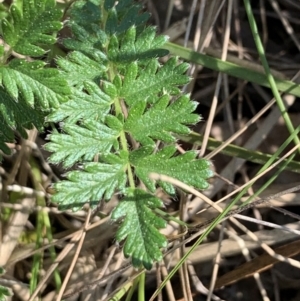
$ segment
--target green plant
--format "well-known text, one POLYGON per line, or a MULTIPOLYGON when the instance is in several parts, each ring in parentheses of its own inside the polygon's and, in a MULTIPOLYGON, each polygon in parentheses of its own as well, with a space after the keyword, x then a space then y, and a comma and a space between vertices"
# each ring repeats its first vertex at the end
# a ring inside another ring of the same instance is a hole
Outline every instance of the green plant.
POLYGON ((61 17, 63 13, 55 7, 55 1, 49 0, 45 1, 24 1, 22 7, 15 3, 11 5, 8 16, 1 21, 1 31, 3 39, 3 43, 0 47, 0 81, 1 85, 0 90, 0 149, 5 153, 9 154, 9 149, 4 142, 10 142, 14 140, 14 128, 21 136, 26 137, 26 133, 25 129, 29 129, 34 126, 42 130, 44 118, 49 110, 49 109, 58 107, 61 102, 66 101, 71 92, 65 79, 56 68, 46 68, 47 63, 41 60, 37 59, 47 52, 51 50, 51 46, 57 41, 56 34, 62 27, 61 17))
POLYGON ((5 152, 9 151, 4 142, 13 140, 13 127, 24 137, 25 129, 33 125, 42 129, 44 116, 48 124, 60 123, 60 130, 53 129, 45 148, 53 153, 49 161, 55 164, 62 163, 65 168, 77 165, 77 169, 67 172, 65 180, 54 184, 56 192, 52 199, 63 208, 79 209, 88 201, 93 209, 100 201, 108 201, 116 191, 123 197, 112 213, 112 220, 122 220, 116 235, 117 241, 124 241, 124 254, 130 256, 135 267, 151 268, 153 262, 163 259, 161 249, 167 246, 166 238, 158 231, 166 226, 166 221, 155 212, 164 205, 155 195, 156 186, 160 186, 171 195, 175 194, 175 187, 165 182, 154 182, 148 176, 152 172, 168 175, 200 189, 208 188, 206 179, 212 176, 209 161, 197 158, 196 152, 190 151, 180 155, 177 151, 175 134, 186 135, 190 133, 188 126, 197 123, 201 118, 194 112, 196 105, 189 96, 181 94, 180 86, 187 83, 190 79, 185 75, 188 65, 173 57, 163 64, 159 63, 159 58, 168 54, 162 47, 167 39, 163 36, 157 36, 154 28, 146 25, 149 15, 141 12, 141 7, 130 0, 116 2, 111 0, 75 1, 67 13, 67 24, 73 37, 64 39, 63 44, 69 51, 68 56, 56 58, 57 68, 48 68, 44 62, 34 59, 49 52, 57 39, 55 34, 62 27, 60 11, 55 8, 55 1, 49 0, 23 1, 22 6, 12 5, 8 17, 2 21, 2 32, 5 43, 10 47, 2 47, 2 66, 0 71, 2 83, 0 94, 2 120, 0 134, 0 147, 5 152), (16 53, 25 57, 11 59, 16 53))

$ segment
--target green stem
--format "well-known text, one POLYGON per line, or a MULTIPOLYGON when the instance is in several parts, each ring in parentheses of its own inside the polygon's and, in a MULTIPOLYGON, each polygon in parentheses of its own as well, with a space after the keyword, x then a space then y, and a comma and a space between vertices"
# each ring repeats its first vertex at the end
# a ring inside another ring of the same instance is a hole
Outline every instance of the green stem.
MULTIPOLYGON (((48 213, 43 211, 39 211, 37 217, 38 220, 36 234, 37 232, 37 243, 36 248, 40 248, 42 244, 43 234, 44 230, 45 230, 48 241, 51 242, 53 241, 52 230, 50 219, 48 213)), ((39 167, 34 159, 30 157, 30 163, 33 183, 35 190, 39 190, 42 185, 42 176, 39 167)), ((54 280, 56 287, 57 292, 60 288, 62 282, 58 269, 54 269, 54 280)), ((57 257, 55 247, 52 246, 49 248, 50 256, 54 263, 57 257)), ((46 201, 44 197, 37 196, 37 205, 42 207, 46 207, 46 201)), ((36 253, 39 255, 41 253, 36 253)))
MULTIPOLYGON (((121 148, 127 152, 128 153, 129 153, 127 141, 125 132, 121 130, 120 135, 120 140, 121 148)), ((133 173, 131 168, 130 164, 127 164, 127 171, 129 184, 131 188, 135 188, 135 185, 133 173)), ((124 114, 120 103, 120 99, 119 98, 115 98, 114 103, 115 111, 115 115, 117 116, 121 115, 124 116, 124 114)), ((109 77, 111 81, 113 80, 114 76, 113 66, 109 66, 109 77)))
POLYGON ((138 296, 138 301, 145 301, 145 272, 143 273, 139 276, 138 296))
POLYGON ((131 301, 132 299, 133 293, 135 292, 138 282, 139 278, 136 278, 133 283, 133 284, 130 289, 126 296, 126 297, 125 301, 131 301))
MULTIPOLYGON (((287 112, 283 101, 277 88, 273 75, 271 74, 264 50, 263 45, 260 38, 255 20, 249 0, 244 0, 245 9, 248 17, 249 23, 255 43, 263 66, 266 74, 267 79, 270 85, 270 87, 275 98, 284 120, 288 129, 291 134, 295 131, 292 123, 287 112)), ((295 135, 294 141, 296 145, 300 143, 299 137, 295 135)), ((300 147, 299 150, 300 153, 300 147)))
POLYGON ((182 221, 179 219, 157 208, 156 207, 155 212, 161 216, 165 219, 171 220, 180 225, 186 228, 189 226, 183 221, 182 221))

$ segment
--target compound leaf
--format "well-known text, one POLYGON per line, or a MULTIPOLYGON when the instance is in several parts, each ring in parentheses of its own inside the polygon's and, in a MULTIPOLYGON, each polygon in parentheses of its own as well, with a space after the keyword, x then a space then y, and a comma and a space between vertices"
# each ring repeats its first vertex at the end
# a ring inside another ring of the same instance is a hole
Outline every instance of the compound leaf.
MULTIPOLYGON (((87 201, 93 207, 103 199, 108 200, 116 190, 126 196, 113 211, 112 216, 113 220, 124 219, 117 233, 118 242, 125 241, 124 252, 127 257, 132 257, 133 266, 151 269, 153 262, 162 259, 161 248, 166 247, 166 238, 158 231, 167 224, 162 218, 155 215, 155 209, 163 206, 162 201, 152 195, 158 185, 169 193, 174 193, 175 189, 170 183, 158 181, 157 184, 148 177, 151 172, 167 175, 200 189, 204 189, 208 187, 207 179, 213 175, 208 161, 196 158, 196 153, 191 151, 181 155, 176 154, 174 134, 189 134, 188 126, 197 123, 200 118, 194 112, 196 105, 187 95, 181 96, 180 86, 189 82, 189 77, 185 74, 189 64, 178 62, 178 58, 171 58, 161 66, 157 58, 168 53, 161 49, 167 38, 163 36, 156 36, 155 29, 146 25, 149 14, 140 13, 141 6, 134 4, 132 0, 115 1, 111 0, 79 0, 71 5, 68 24, 72 32, 72 37, 64 41, 64 45, 72 51, 66 57, 56 60, 61 72, 71 88, 72 96, 70 101, 63 104, 49 116, 48 121, 61 122, 61 133, 54 132, 51 136, 46 148, 54 153, 49 159, 54 163, 62 163, 66 168, 78 162, 78 170, 68 172, 64 181, 54 184, 57 193, 53 196, 53 201, 57 202, 64 208, 80 209, 87 201), (155 152, 154 147, 157 140, 173 144, 155 152), (145 185, 144 190, 133 188, 140 179, 145 185)), ((17 83, 12 83, 11 91, 16 91, 17 83)))
POLYGON ((62 24, 61 20, 62 16, 62 12, 56 6, 56 1, 52 0, 27 0, 22 2, 22 12, 16 4, 11 4, 10 12, 11 20, 5 19, 1 22, 3 35, 5 41, 14 51, 23 55, 28 55, 34 57, 43 55, 46 51, 42 48, 46 45, 51 45, 56 42, 56 38, 55 34, 62 28, 62 24))
POLYGON ((66 174, 68 179, 54 184, 54 188, 57 192, 52 198, 53 201, 59 203, 61 208, 66 209, 70 208, 74 210, 80 210, 85 203, 89 202, 92 208, 99 204, 102 198, 109 200, 116 189, 123 191, 126 183, 126 173, 125 175, 127 160, 122 156, 110 155, 103 159, 108 162, 93 162, 84 164, 82 170, 72 171, 66 174))
POLYGON ((154 146, 155 142, 151 138, 161 140, 167 142, 174 142, 175 140, 171 133, 184 134, 188 134, 190 131, 186 125, 196 124, 200 118, 198 114, 192 114, 197 105, 196 102, 192 102, 188 96, 186 95, 180 97, 170 104, 170 99, 169 95, 164 95, 150 108, 147 109, 147 103, 146 99, 140 101, 131 107, 128 117, 124 125, 124 130, 128 132, 138 141, 145 145, 149 144, 154 146))
POLYGON ((147 269, 151 269, 153 261, 160 261, 162 258, 162 254, 160 249, 167 246, 166 238, 157 229, 165 228, 166 224, 164 220, 153 213, 153 209, 163 206, 163 202, 154 196, 140 189, 128 189, 125 197, 117 206, 113 211, 111 218, 114 220, 124 218, 122 223, 117 232, 116 237, 119 242, 125 239, 124 252, 126 257, 132 257, 132 262, 134 267, 139 268, 143 266, 147 269))
POLYGON ((196 159, 196 152, 192 151, 189 151, 184 154, 181 154, 177 156, 173 156, 176 151, 176 146, 167 146, 157 153, 153 153, 153 147, 143 147, 130 153, 130 162, 135 168, 135 173, 151 192, 155 192, 155 185, 153 181, 149 179, 149 174, 152 172, 169 176, 177 179, 187 184, 200 189, 206 189, 209 185, 206 180, 214 175, 211 169, 211 163, 204 159, 196 159))

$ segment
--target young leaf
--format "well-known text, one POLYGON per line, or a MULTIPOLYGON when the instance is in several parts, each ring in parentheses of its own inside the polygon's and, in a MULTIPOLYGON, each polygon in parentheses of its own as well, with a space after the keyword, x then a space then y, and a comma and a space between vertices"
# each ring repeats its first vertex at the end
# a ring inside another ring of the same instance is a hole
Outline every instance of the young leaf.
POLYGON ((142 13, 141 10, 141 5, 138 4, 131 0, 126 0, 120 1, 115 5, 116 1, 108 0, 104 0, 104 9, 107 10, 107 18, 105 26, 105 31, 111 35, 115 34, 119 35, 123 33, 129 29, 133 24, 137 27, 141 27, 141 26, 145 25, 150 16, 150 14, 146 12, 142 13))
POLYGON ((81 209, 84 204, 88 202, 90 203, 91 207, 95 207, 102 199, 109 200, 116 189, 123 191, 126 183, 126 176, 125 172, 128 162, 125 155, 121 153, 120 157, 115 155, 110 155, 106 157, 101 157, 105 163, 97 162, 87 163, 83 165, 83 169, 67 173, 67 180, 61 182, 55 183, 54 187, 57 192, 52 198, 53 201, 59 203, 61 208, 66 209, 70 208, 75 211, 81 209))
POLYGON ((55 132, 50 135, 51 142, 44 147, 49 151, 54 151, 54 154, 50 155, 49 162, 56 163, 63 162, 63 167, 70 167, 78 161, 91 161, 96 156, 110 151, 113 146, 117 145, 117 139, 119 135, 119 131, 114 130, 99 122, 89 119, 85 119, 80 125, 67 123, 62 128, 66 134, 62 134, 55 132))
POLYGON ((151 192, 155 192, 155 186, 153 181, 149 179, 148 175, 153 172, 173 177, 187 184, 200 189, 206 189, 209 185, 206 180, 214 175, 211 169, 211 163, 204 159, 196 159, 196 152, 190 151, 177 156, 173 156, 176 151, 176 146, 167 146, 158 152, 153 154, 153 147, 144 147, 130 153, 130 162, 135 168, 135 173, 151 192))
POLYGON ((163 46, 167 40, 167 37, 161 36, 156 37, 155 31, 156 30, 152 27, 145 28, 138 36, 136 31, 136 27, 132 26, 132 27, 128 29, 122 38, 121 43, 119 38, 117 35, 113 35, 110 40, 108 48, 108 56, 109 60, 115 63, 125 63, 131 62, 137 60, 141 60, 150 59, 156 57, 161 57, 167 55, 168 51, 163 49, 159 49, 159 47, 163 46))
POLYGON ((101 24, 100 23, 101 17, 100 2, 104 2, 102 0, 92 1, 94 2, 84 0, 80 0, 74 2, 71 9, 70 10, 70 18, 72 21, 72 23, 75 23, 83 27, 88 31, 92 30, 91 29, 91 25, 95 23, 101 24))
POLYGON ((154 196, 140 189, 128 189, 125 197, 117 206, 113 211, 111 218, 114 220, 124 218, 122 223, 117 232, 116 237, 119 242, 125 239, 124 252, 126 257, 132 256, 132 262, 134 267, 139 268, 143 266, 147 269, 151 269, 153 261, 160 261, 162 258, 161 248, 167 247, 167 243, 166 238, 157 230, 165 227, 166 223, 164 220, 153 213, 153 209, 163 206, 163 202, 154 196))
POLYGON ((10 9, 11 21, 5 19, 1 22, 4 41, 16 52, 23 55, 28 55, 34 57, 43 55, 45 51, 42 47, 45 45, 51 45, 56 42, 56 38, 54 34, 62 28, 62 24, 61 20, 62 16, 62 12, 56 8, 56 0, 27 0, 22 2, 22 12, 16 4, 12 4, 10 9))
POLYGON ((124 78, 123 85, 120 91, 120 96, 124 98, 129 107, 138 102, 146 99, 148 103, 154 103, 159 99, 158 96, 162 96, 163 94, 176 95, 180 94, 180 89, 176 86, 186 84, 190 79, 184 74, 188 68, 188 64, 184 63, 178 64, 176 58, 171 58, 164 66, 160 66, 157 59, 152 59, 143 70, 139 70, 137 62, 131 63, 127 68, 124 78))
POLYGON ((186 125, 194 124, 198 122, 200 118, 199 115, 193 114, 192 113, 195 109, 197 105, 196 103, 191 101, 189 97, 186 95, 180 97, 170 104, 170 99, 169 95, 164 95, 150 108, 147 111, 147 100, 142 100, 131 107, 128 117, 124 125, 124 130, 131 134, 135 139, 145 145, 150 145, 154 146, 155 142, 151 138, 161 140, 167 142, 174 142, 176 138, 172 137, 172 133, 183 134, 188 134, 190 131, 186 125))

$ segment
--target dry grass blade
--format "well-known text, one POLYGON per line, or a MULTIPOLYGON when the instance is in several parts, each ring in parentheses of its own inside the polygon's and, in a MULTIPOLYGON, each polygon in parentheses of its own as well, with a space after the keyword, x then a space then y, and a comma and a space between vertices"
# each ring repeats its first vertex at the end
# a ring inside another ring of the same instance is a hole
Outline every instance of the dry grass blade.
MULTIPOLYGON (((236 268, 232 271, 226 274, 221 276, 217 279, 215 287, 218 288, 228 285, 240 280, 254 275, 255 273, 259 273, 266 270, 271 268, 275 264, 279 261, 272 257, 268 254, 263 254, 248 262, 236 268)), ((273 249, 276 253, 286 257, 291 257, 296 255, 300 253, 300 241, 298 240, 291 243, 286 244, 280 247, 273 249)))

